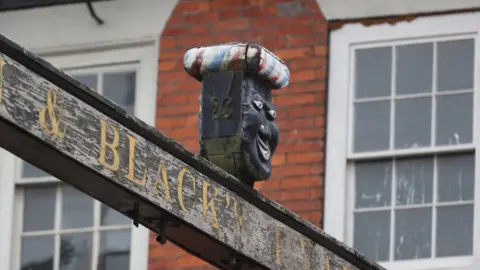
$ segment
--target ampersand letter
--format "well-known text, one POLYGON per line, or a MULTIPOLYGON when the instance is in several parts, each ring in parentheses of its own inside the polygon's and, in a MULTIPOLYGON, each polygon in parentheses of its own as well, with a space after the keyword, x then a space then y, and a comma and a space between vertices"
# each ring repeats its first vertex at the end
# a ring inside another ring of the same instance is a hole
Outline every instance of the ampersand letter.
POLYGON ((64 127, 62 132, 60 129, 60 119, 57 119, 57 115, 55 111, 54 105, 56 104, 56 92, 52 89, 48 92, 47 101, 47 106, 41 110, 39 114, 40 122, 41 127, 49 134, 52 134, 56 136, 61 139, 65 136, 65 132, 66 128, 64 127), (50 124, 50 127, 47 126, 46 120, 47 114, 48 110, 48 116, 50 124))

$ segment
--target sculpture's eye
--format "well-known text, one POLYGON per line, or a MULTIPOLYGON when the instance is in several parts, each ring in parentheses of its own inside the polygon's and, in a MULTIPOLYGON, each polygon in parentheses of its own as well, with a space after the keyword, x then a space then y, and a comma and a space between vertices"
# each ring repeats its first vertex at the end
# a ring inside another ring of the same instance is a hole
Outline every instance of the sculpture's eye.
POLYGON ((259 110, 263 109, 263 104, 262 102, 257 100, 253 100, 253 104, 256 109, 259 110))
POLYGON ((267 114, 267 118, 270 120, 275 120, 276 118, 276 111, 272 109, 270 110, 269 110, 267 114))

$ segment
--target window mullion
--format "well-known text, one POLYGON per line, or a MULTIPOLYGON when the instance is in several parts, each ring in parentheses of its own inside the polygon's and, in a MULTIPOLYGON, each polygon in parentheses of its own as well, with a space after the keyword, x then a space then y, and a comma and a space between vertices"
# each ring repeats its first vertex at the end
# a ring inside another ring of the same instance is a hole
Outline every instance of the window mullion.
MULTIPOLYGON (((390 151, 394 151, 395 131, 395 108, 396 86, 396 64, 397 60, 396 53, 396 46, 392 46, 392 50, 391 83, 391 93, 390 112, 391 110, 390 119, 390 151)), ((391 194, 390 227, 389 258, 390 262, 394 260, 395 240, 395 209, 396 187, 396 178, 395 180, 396 163, 395 159, 392 160, 391 179, 391 194)))
POLYGON ((391 196, 390 223, 390 233, 389 254, 389 259, 390 261, 394 261, 395 239, 395 213, 396 191, 396 177, 395 179, 396 171, 396 160, 394 159, 392 160, 391 179, 392 183, 391 184, 391 196))
POLYGON ((99 255, 100 247, 99 248, 100 242, 100 233, 99 229, 100 225, 101 209, 101 204, 98 200, 94 200, 94 212, 93 210, 94 215, 93 219, 92 246, 92 264, 91 268, 92 270, 96 270, 97 268, 99 255))
POLYGON ((390 129, 389 127, 390 133, 390 145, 389 147, 390 151, 394 151, 395 129, 395 109, 396 87, 396 58, 397 60, 396 53, 396 46, 392 46, 392 51, 391 82, 391 86, 390 93, 391 91, 390 106, 390 129))
POLYGON ((61 185, 57 185, 56 190, 56 198, 55 211, 54 232, 55 230, 54 239, 55 242, 54 247, 54 270, 59 270, 60 263, 61 241, 61 237, 60 233, 61 227, 61 223, 62 215, 61 217, 62 209, 62 194, 61 185))
POLYGON ((97 92, 102 95, 103 95, 104 90, 103 87, 104 72, 101 72, 97 73, 98 78, 97 83, 97 92))
POLYGON ((438 198, 437 200, 438 188, 438 174, 437 170, 438 166, 438 160, 436 155, 434 156, 433 165, 433 184, 432 205, 432 222, 431 243, 431 257, 434 258, 436 257, 436 251, 437 219, 437 204, 438 198))
POLYGON ((14 257, 12 261, 13 269, 21 269, 21 253, 23 225, 24 201, 24 189, 22 188, 14 191, 16 192, 14 199, 16 204, 15 209, 19 209, 15 212, 14 216, 17 226, 13 226, 12 230, 13 230, 13 250, 14 257))
POLYGON ((437 117, 436 112, 436 105, 437 83, 437 42, 433 42, 433 64, 432 73, 433 71, 432 78, 432 104, 431 125, 431 146, 434 147, 436 146, 436 121, 437 117))

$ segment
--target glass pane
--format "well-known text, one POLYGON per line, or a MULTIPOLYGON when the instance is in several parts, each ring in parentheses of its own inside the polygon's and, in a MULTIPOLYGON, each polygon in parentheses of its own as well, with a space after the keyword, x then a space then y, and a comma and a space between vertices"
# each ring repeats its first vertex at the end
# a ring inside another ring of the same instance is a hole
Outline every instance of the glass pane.
POLYGON ((396 204, 399 205, 424 204, 432 202, 433 188, 433 158, 421 158, 417 159, 408 159, 398 160, 396 164, 396 204))
POLYGON ((392 161, 382 161, 380 162, 364 162, 355 164, 355 178, 356 200, 356 208, 379 207, 390 206, 391 202, 391 193, 392 171, 392 161))
POLYGON ((21 270, 53 270, 54 268, 53 262, 54 250, 54 236, 31 236, 29 237, 23 237, 21 243, 21 270))
POLYGON ((443 257, 454 256, 469 255, 473 255, 473 205, 459 205, 455 206, 443 206, 437 208, 437 230, 436 257, 443 257))
POLYGON ((403 99, 396 101, 395 110, 395 148, 399 149, 404 148, 415 148, 419 147, 430 146, 431 136, 431 100, 430 96, 425 98, 403 99))
POLYGON ((130 113, 133 114, 134 110, 136 78, 136 72, 123 72, 121 73, 113 73, 105 74, 104 77, 103 95, 110 99, 116 103, 130 113))
POLYGON ((451 201, 474 200, 474 192, 475 168, 474 166, 475 162, 473 154, 467 154, 465 155, 453 155, 438 157, 437 164, 438 162, 438 201, 441 202, 451 201))
POLYGON ((55 207, 56 197, 56 187, 26 187, 24 190, 24 201, 23 224, 23 231, 53 230, 54 226, 55 207))
POLYGON ((61 236, 60 251, 60 270, 85 270, 91 268, 92 250, 92 232, 86 233, 80 233, 64 235, 61 236))
POLYGON ((433 43, 426 43, 422 44, 417 44, 398 46, 396 51, 397 55, 396 63, 397 67, 396 72, 396 95, 401 95, 428 92, 432 92, 433 70, 433 43))
POLYGON ((87 75, 75 75, 71 77, 73 77, 77 80, 83 84, 87 85, 87 86, 96 91, 98 90, 97 87, 98 84, 97 83, 98 78, 97 74, 89 74, 87 75))
POLYGON ((106 231, 101 233, 100 240, 100 255, 98 261, 98 270, 129 270, 130 252, 130 230, 123 230, 121 231, 106 231))
POLYGON ((460 94, 440 96, 437 97, 437 116, 436 145, 454 145, 468 143, 472 142, 473 133, 472 129, 473 125, 473 94, 460 94))
POLYGON ((380 150, 385 150, 389 149, 390 133, 390 101, 381 101, 379 102, 364 102, 355 104, 354 142, 354 151, 358 152, 380 150))
POLYGON ((377 212, 367 212, 355 213, 354 230, 354 248, 365 255, 369 259, 377 261, 384 261, 388 260, 389 256, 390 230, 390 211, 379 211, 377 212))
POLYGON ((50 176, 49 174, 44 171, 25 161, 22 161, 22 178, 33 178, 50 176))
POLYGON ((93 199, 71 186, 62 186, 63 197, 62 214, 61 218, 62 222, 62 228, 64 229, 85 227, 89 227, 93 225, 93 199))
POLYGON ((101 225, 103 226, 116 225, 129 225, 132 221, 127 217, 121 213, 103 204, 101 206, 101 225))
POLYGON ((380 47, 378 48, 359 49, 355 51, 356 58, 355 59, 355 98, 361 98, 391 96, 391 78, 392 56, 392 47, 380 47))
POLYGON ((402 260, 426 258, 431 257, 431 241, 432 219, 432 208, 420 208, 414 209, 396 210, 395 217, 395 260, 402 260))
POLYGON ((438 72, 437 79, 439 91, 473 89, 474 61, 474 39, 466 39, 464 40, 449 41, 439 42, 437 50, 438 60, 438 72))

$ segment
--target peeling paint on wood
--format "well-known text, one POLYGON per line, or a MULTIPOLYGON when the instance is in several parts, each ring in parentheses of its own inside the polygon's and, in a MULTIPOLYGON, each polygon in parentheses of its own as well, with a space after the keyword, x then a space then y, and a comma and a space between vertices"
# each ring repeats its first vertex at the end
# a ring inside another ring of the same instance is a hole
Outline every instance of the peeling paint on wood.
POLYGON ((162 226, 159 221, 168 219, 178 225, 165 227, 167 238, 180 247, 222 269, 350 269, 383 269, 281 206, 242 184, 234 178, 197 155, 190 153, 178 144, 132 116, 128 115, 115 104, 82 85, 47 63, 2 37, 0 43, 0 140, 1 146, 93 197, 105 203, 159 234, 162 226), (231 254, 246 262, 241 268, 226 264, 231 254))

